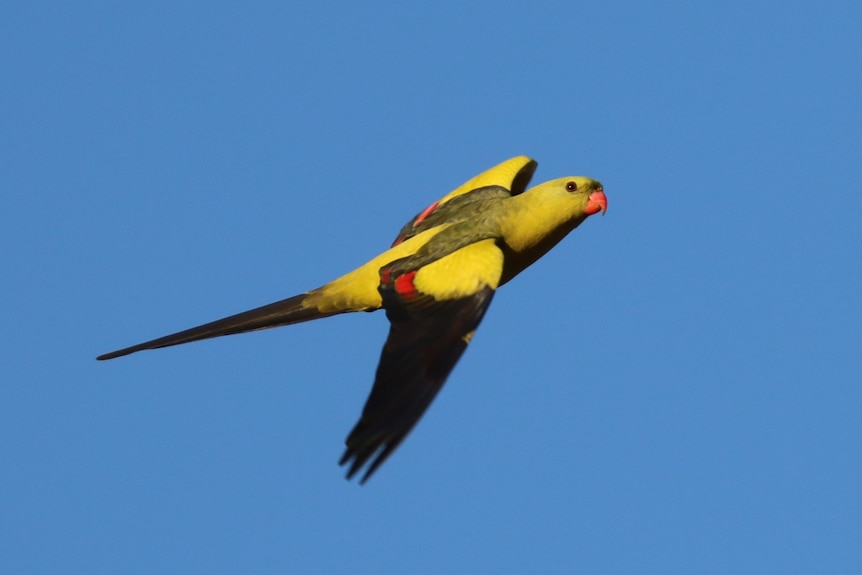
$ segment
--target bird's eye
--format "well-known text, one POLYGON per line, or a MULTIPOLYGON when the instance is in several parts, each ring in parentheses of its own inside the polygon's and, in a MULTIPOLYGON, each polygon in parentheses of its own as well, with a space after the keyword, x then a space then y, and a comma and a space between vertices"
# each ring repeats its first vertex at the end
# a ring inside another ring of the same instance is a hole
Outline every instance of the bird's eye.
POLYGON ((577 191, 578 187, 577 183, 573 181, 569 181, 571 182, 567 182, 566 187, 565 185, 567 191, 572 192, 577 191))

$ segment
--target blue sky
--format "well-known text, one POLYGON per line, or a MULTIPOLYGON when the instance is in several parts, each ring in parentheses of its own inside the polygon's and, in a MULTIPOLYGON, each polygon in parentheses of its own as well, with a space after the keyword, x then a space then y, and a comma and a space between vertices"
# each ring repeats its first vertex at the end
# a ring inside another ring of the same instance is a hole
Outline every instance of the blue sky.
POLYGON ((860 192, 862 181, 862 8, 856 3, 540 2, 513 6, 442 1, 435 3, 172 3, 17 2, 0 9, 0 256, 5 327, 0 334, 0 573, 850 573, 862 566, 862 376, 860 192), (593 217, 526 273, 500 290, 473 342, 428 413, 401 448, 364 487, 345 480, 336 460, 368 393, 387 326, 384 314, 361 314, 96 362, 97 354, 293 295, 340 275, 387 247, 407 218, 475 174, 518 153, 540 161, 534 182, 575 174, 601 179, 610 201, 606 218, 593 217))

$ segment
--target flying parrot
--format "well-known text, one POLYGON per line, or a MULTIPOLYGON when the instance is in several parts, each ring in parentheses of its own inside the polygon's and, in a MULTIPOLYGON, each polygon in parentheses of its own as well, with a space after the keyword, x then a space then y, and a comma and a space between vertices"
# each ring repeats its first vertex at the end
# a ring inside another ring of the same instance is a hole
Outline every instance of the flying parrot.
POLYGON ((346 439, 346 448, 339 465, 349 464, 346 475, 349 480, 368 464, 360 483, 364 483, 394 451, 425 412, 468 345, 499 286, 507 282, 547 252, 589 216, 607 210, 607 200, 600 182, 588 178, 575 176, 552 180, 526 189, 538 163, 520 155, 479 174, 415 216, 400 231, 391 248, 356 269, 320 287, 292 297, 199 326, 99 356, 102 361, 144 350, 166 347, 221 336, 298 323, 348 312, 385 310, 390 326, 370 393, 359 420, 346 439))

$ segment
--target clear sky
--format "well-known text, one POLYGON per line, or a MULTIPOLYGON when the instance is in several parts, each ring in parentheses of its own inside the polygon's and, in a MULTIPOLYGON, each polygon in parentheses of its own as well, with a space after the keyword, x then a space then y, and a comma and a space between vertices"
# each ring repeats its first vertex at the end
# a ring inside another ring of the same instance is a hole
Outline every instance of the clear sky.
POLYGON ((862 568, 862 237, 862 5, 858 2, 441 2, 278 2, 10 2, 0 7, 0 313, 0 574, 326 573, 857 574, 862 568), (345 481, 337 460, 369 390, 388 324, 383 313, 359 314, 96 362, 101 353, 302 292, 342 274, 388 246, 407 219, 484 168, 521 153, 539 160, 534 182, 581 174, 603 181, 610 205, 606 217, 592 217, 543 260, 500 290, 466 354, 418 428, 365 486, 345 481))

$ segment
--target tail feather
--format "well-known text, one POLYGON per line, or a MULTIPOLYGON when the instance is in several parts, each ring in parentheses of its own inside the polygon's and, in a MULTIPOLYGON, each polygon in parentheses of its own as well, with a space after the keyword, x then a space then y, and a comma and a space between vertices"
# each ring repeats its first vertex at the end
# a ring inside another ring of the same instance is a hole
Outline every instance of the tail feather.
POLYGON ((303 305, 313 291, 292 297, 169 335, 98 356, 96 360, 106 360, 131 354, 139 351, 160 348, 222 336, 258 330, 297 323, 325 317, 349 310, 341 310, 321 312, 315 305, 303 305))

